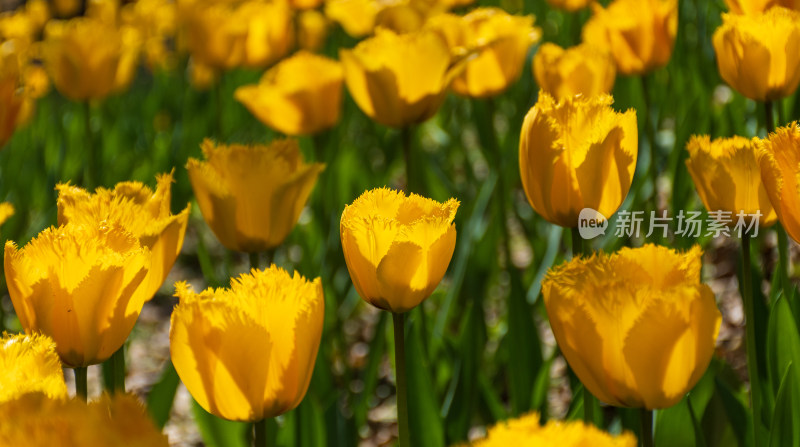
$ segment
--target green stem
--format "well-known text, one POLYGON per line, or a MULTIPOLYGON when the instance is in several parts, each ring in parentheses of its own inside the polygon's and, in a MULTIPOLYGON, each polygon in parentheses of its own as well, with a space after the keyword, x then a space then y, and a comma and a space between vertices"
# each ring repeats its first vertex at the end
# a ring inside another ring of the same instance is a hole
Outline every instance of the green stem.
POLYGON ((94 143, 94 136, 91 127, 91 104, 87 101, 83 103, 84 107, 84 141, 87 157, 87 161, 85 174, 84 187, 91 191, 100 184, 99 179, 98 158, 99 154, 94 143))
POLYGON ((399 434, 399 447, 410 447, 407 399, 406 364, 404 334, 404 314, 400 313, 392 313, 393 321, 395 351, 396 389, 397 414, 399 434))
POLYGON ((223 93, 222 78, 224 74, 220 73, 220 77, 216 81, 213 88, 215 97, 215 106, 216 104, 215 116, 216 136, 219 141, 224 141, 223 128, 223 93))
POLYGON ((765 115, 765 127, 768 135, 769 134, 775 131, 775 127, 773 115, 773 101, 765 101, 764 105, 765 115))
POLYGON ((254 422, 253 425, 254 436, 253 437, 253 447, 264 447, 268 445, 269 419, 263 419, 263 420, 254 422))
POLYGON ((579 255, 583 255, 583 240, 581 236, 577 227, 571 228, 571 232, 572 254, 573 258, 579 255))
POLYGON ((746 333, 747 365, 750 383, 750 393, 752 413, 754 443, 754 447, 760 446, 759 437, 759 431, 761 415, 761 390, 759 374, 758 375, 756 332, 755 333, 754 301, 752 290, 751 263, 750 244, 750 235, 745 233, 742 237, 742 287, 745 315, 746 333))
POLYGON ((657 167, 657 152, 654 123, 652 121, 651 100, 649 96, 649 91, 647 77, 645 74, 640 77, 644 101, 645 105, 643 115, 643 125, 649 149, 650 161, 648 167, 648 176, 651 180, 652 184, 652 205, 654 211, 658 211, 658 197, 657 182, 659 173, 657 167))
POLYGON ((412 143, 413 133, 413 128, 410 126, 406 126, 401 129, 401 141, 404 158, 406 175, 406 188, 407 192, 420 194, 419 188, 412 164, 415 161, 412 153, 413 151, 412 143))
POLYGON ((76 394, 79 398, 86 402, 88 398, 87 387, 87 367, 78 367, 74 369, 76 394))
POLYGON ((249 255, 250 270, 257 269, 259 269, 259 263, 260 259, 259 254, 258 252, 252 252, 249 255))
POLYGON ((111 385, 108 390, 112 393, 125 393, 125 373, 126 367, 124 354, 125 348, 124 343, 111 357, 104 366, 107 365, 111 368, 111 385))
POLYGON ((790 260, 788 254, 788 240, 786 232, 782 225, 779 222, 776 226, 776 230, 778 239, 778 253, 779 259, 778 272, 784 296, 787 300, 791 293, 791 287, 788 273, 791 269, 790 260))
POLYGON ((654 447, 653 430, 653 411, 642 407, 640 414, 641 427, 640 440, 640 445, 643 447, 654 447))

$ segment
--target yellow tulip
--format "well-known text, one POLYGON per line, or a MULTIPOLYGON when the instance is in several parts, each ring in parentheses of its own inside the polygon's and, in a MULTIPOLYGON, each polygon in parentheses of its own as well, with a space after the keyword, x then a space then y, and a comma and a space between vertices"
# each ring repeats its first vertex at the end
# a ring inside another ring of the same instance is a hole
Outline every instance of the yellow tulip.
POLYGON ((779 220, 788 234, 796 241, 800 241, 800 196, 797 192, 800 188, 800 180, 798 176, 800 172, 800 124, 794 122, 789 125, 778 129, 767 138, 757 142, 760 168, 761 168, 761 179, 779 220))
POLYGON ((738 14, 757 15, 775 6, 781 6, 792 9, 800 10, 800 1, 796 0, 725 0, 726 3, 731 13, 738 14))
POLYGON ((375 26, 376 16, 380 10, 380 6, 376 0, 326 0, 324 12, 328 19, 341 25, 345 32, 352 37, 357 38, 363 37, 371 33, 375 26))
POLYGON ((549 222, 565 227, 577 227, 579 212, 584 208, 592 208, 608 219, 618 209, 630 189, 638 155, 638 131, 635 111, 617 112, 612 109, 613 98, 608 95, 565 98, 558 102, 546 92, 540 92, 538 101, 525 117, 520 138, 519 161, 523 188, 533 209, 549 222))
POLYGON ((323 48, 328 32, 329 25, 325 15, 316 10, 308 10, 300 13, 298 17, 298 44, 301 49, 313 52, 317 52, 323 48))
POLYGON ((13 206, 9 203, 5 202, 0 202, 0 227, 13 215, 15 211, 13 206))
POLYGON ((289 58, 285 59, 265 73, 259 84, 239 87, 235 92, 235 98, 246 106, 248 110, 267 126, 287 135, 306 135, 318 133, 334 126, 339 120, 341 105, 343 70, 339 62, 301 50, 289 58))
POLYGON ((453 81, 452 88, 459 95, 476 98, 485 98, 495 96, 503 92, 520 77, 530 46, 540 39, 541 30, 533 26, 535 16, 513 16, 498 8, 476 8, 465 16, 443 15, 432 18, 428 27, 440 34, 447 42, 454 56, 462 56, 469 53, 478 54, 468 59, 463 70, 453 81))
POLYGON ((188 72, 190 82, 195 89, 200 90, 207 90, 217 81, 218 73, 213 68, 193 59, 189 59, 188 72))
POLYGON ((640 75, 664 66, 669 62, 677 32, 678 16, 678 0, 614 0, 605 10, 597 5, 593 16, 585 25, 583 31, 583 41, 605 48, 612 54, 619 72, 626 75, 640 75))
POLYGON ((61 361, 68 367, 81 367, 103 362, 122 346, 133 327, 144 304, 144 297, 137 291, 148 273, 150 254, 147 248, 141 247, 134 236, 118 227, 85 227, 73 224, 52 228, 45 230, 20 250, 11 240, 5 244, 4 268, 10 297, 19 320, 26 333, 40 332, 54 338, 61 361))
POLYGON ((310 282, 295 272, 294 276, 273 265, 265 270, 256 270, 232 280, 230 289, 208 289, 198 294, 184 283, 176 283, 176 295, 181 300, 172 313, 170 332, 170 348, 172 360, 182 381, 198 403, 209 412, 226 419, 240 421, 256 421, 277 416, 293 409, 302 401, 310 382, 321 338, 324 316, 323 288, 319 277, 310 282))
POLYGON ((700 283, 702 252, 698 245, 683 253, 659 246, 647 244, 640 248, 625 248, 611 255, 600 253, 588 258, 578 257, 549 271, 542 283, 542 293, 552 329, 562 353, 584 386, 603 402, 623 407, 667 408, 677 403, 699 380, 707 368, 712 356, 721 321, 713 293, 707 285, 700 283))
POLYGON ((158 175, 156 192, 140 182, 120 182, 112 189, 98 188, 93 195, 82 188, 65 184, 57 184, 58 197, 57 201, 59 225, 74 223, 86 226, 95 226, 104 223, 120 227, 138 239, 140 246, 148 248, 151 256, 150 270, 140 290, 146 300, 150 300, 163 284, 182 248, 190 211, 190 205, 177 215, 173 215, 170 210, 172 173, 158 175))
POLYGON ((291 7, 298 10, 309 10, 317 8, 323 3, 323 0, 289 0, 291 7))
POLYGON ((433 293, 446 271, 454 251, 456 240, 456 230, 453 222, 459 203, 455 198, 442 203, 413 194, 407 197, 404 193, 385 188, 379 188, 364 193, 343 211, 340 226, 340 235, 346 264, 355 287, 362 299, 379 308, 396 313, 403 313, 417 306, 433 293))
POLYGON ((52 21, 47 24, 42 50, 45 66, 59 92, 70 99, 82 101, 102 99, 111 94, 126 89, 134 77, 139 46, 138 37, 135 31, 129 28, 117 28, 104 22, 88 18, 77 18, 66 22, 52 21))
POLYGON ((20 71, 18 54, 6 45, 0 46, 0 148, 2 148, 11 137, 20 122, 20 118, 26 98, 20 82, 20 71))
POLYGON ((180 20, 184 31, 185 43, 191 55, 203 64, 216 69, 229 69, 237 67, 260 68, 266 67, 280 59, 290 51, 294 44, 294 31, 291 10, 286 2, 273 2, 262 0, 252 0, 240 2, 205 0, 186 0, 178 2, 180 20))
POLYGON ((800 82, 800 59, 796 55, 800 49, 800 12, 790 10, 780 7, 775 7, 762 14, 754 16, 746 15, 723 14, 723 24, 714 32, 713 43, 717 56, 717 64, 721 77, 732 87, 743 95, 751 99, 761 101, 769 101, 783 98, 794 93, 800 82))
POLYGON ((174 62, 174 52, 168 43, 170 39, 174 39, 177 32, 177 8, 174 2, 166 2, 162 0, 137 0, 136 2, 124 4, 120 12, 120 16, 122 23, 137 30, 143 38, 142 50, 147 66, 152 70, 156 68, 169 68, 174 62))
POLYGON ((325 165, 320 163, 305 163, 296 140, 277 140, 267 145, 216 145, 207 139, 201 145, 206 161, 190 158, 187 165, 190 180, 200 209, 206 221, 222 244, 229 249, 245 252, 260 252, 277 246, 288 236, 298 219, 318 176, 324 169, 325 165))
POLYGON ((500 422, 488 429, 487 437, 475 441, 469 444, 473 447, 538 447, 549 446, 570 447, 637 447, 635 435, 627 431, 615 437, 591 425, 586 424, 580 421, 564 422, 551 419, 544 426, 540 425, 540 416, 536 413, 531 413, 518 418, 500 422))
POLYGON ((0 445, 37 447, 48 446, 71 447, 104 446, 148 447, 168 447, 168 439, 155 426, 142 405, 134 395, 118 394, 114 396, 104 395, 97 401, 88 404, 78 399, 51 399, 41 394, 27 394, 18 399, 0 404, 0 445))
POLYGON ((450 51, 445 41, 436 32, 426 31, 400 35, 386 29, 378 29, 375 36, 363 41, 352 50, 340 50, 340 58, 344 66, 345 82, 356 103, 364 113, 377 122, 390 127, 400 128, 425 121, 434 115, 443 101, 449 84, 457 74, 459 65, 452 65, 450 51))
POLYGON ((60 361, 56 350, 56 346, 52 339, 44 335, 38 334, 26 335, 22 334, 14 335, 4 333, 0 340, 0 395, 0 403, 19 398, 24 394, 38 392, 52 398, 64 398, 68 396, 60 361))
POLYGON ((590 7, 594 0, 547 0, 547 2, 551 7, 571 12, 575 12, 590 7))
POLYGON ((376 26, 391 30, 399 34, 409 33, 421 29, 426 20, 426 15, 421 11, 409 3, 398 3, 382 8, 378 13, 375 20, 376 26))
POLYGON ((82 4, 82 0, 53 0, 52 2, 53 12, 56 17, 61 18, 69 18, 74 16, 78 14, 81 8, 82 4))
POLYGON ((580 45, 564 49, 553 43, 545 43, 540 46, 533 60, 533 69, 535 78, 541 89, 558 98, 563 98, 577 95, 592 96, 611 92, 615 81, 616 73, 614 62, 608 53, 601 49, 585 43, 580 45))
MULTIPOLYGON (((754 214, 760 212, 759 227, 766 227, 773 224, 777 218, 766 189, 761 180, 761 170, 758 159, 756 144, 753 140, 744 137, 722 138, 711 141, 708 136, 693 136, 686 145, 690 155, 686 162, 687 167, 693 179, 700 197, 708 211, 723 211, 731 213, 729 226, 734 227, 739 220, 737 213, 754 214)), ((753 218, 746 216, 742 220, 749 225, 753 218)))

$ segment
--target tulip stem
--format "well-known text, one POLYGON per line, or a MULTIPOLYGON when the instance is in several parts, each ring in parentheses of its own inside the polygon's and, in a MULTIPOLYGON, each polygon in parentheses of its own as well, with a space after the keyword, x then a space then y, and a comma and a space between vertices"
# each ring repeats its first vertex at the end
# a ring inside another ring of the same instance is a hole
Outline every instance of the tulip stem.
POLYGON ((654 123, 652 123, 651 99, 649 93, 648 83, 646 75, 640 76, 643 95, 643 99, 645 104, 643 125, 649 149, 650 161, 648 167, 648 174, 652 183, 652 200, 653 210, 657 212, 659 210, 658 203, 658 194, 657 181, 658 177, 657 162, 657 152, 654 123))
POLYGON ((583 254, 583 241, 581 236, 577 227, 571 228, 572 258, 583 254))
POLYGON ((124 343, 118 350, 114 352, 110 358, 103 364, 103 368, 109 368, 109 370, 105 372, 104 378, 108 379, 111 382, 105 384, 105 388, 113 394, 118 392, 125 393, 125 370, 124 343))
POLYGON ((791 294, 791 289, 788 272, 790 271, 790 267, 788 253, 788 240, 786 232, 782 225, 780 223, 776 225, 779 263, 778 264, 779 273, 778 271, 785 300, 788 299, 791 294))
POLYGON ((259 261, 260 261, 258 252, 253 252, 249 253, 249 258, 250 268, 251 270, 255 270, 259 269, 259 261))
POLYGON ((253 425, 254 434, 253 441, 253 447, 266 447, 268 444, 268 431, 269 419, 263 419, 263 420, 254 422, 253 425))
POLYGON ((775 128, 773 113, 773 101, 764 101, 765 117, 765 127, 767 134, 774 132, 775 128))
POLYGON ((754 447, 760 446, 759 438, 759 434, 761 414, 761 389, 758 371, 754 309, 754 301, 752 287, 750 241, 750 235, 745 233, 742 237, 741 243, 742 247, 742 290, 745 314, 746 336, 747 362, 748 373, 750 382, 750 392, 751 406, 753 415, 752 419, 753 425, 754 447))
POLYGON ((412 146, 413 128, 410 126, 406 126, 401 129, 401 139, 405 165, 406 177, 406 189, 408 193, 415 193, 420 194, 419 187, 413 168, 412 163, 414 160, 412 153, 412 146))
POLYGON ((405 345, 404 340, 404 314, 400 313, 392 313, 393 319, 394 340, 395 348, 396 398, 398 426, 399 432, 399 447, 410 447, 407 396, 405 345))
POLYGON ((91 105, 88 100, 83 103, 84 107, 84 124, 86 152, 88 158, 85 173, 84 186, 87 190, 91 190, 98 186, 99 182, 98 175, 98 155, 94 141, 91 125, 91 105))
POLYGON ((76 392, 77 396, 85 402, 88 400, 87 385, 87 367, 76 367, 74 370, 76 392))
POLYGON ((654 447, 653 430, 653 411, 642 407, 640 415, 641 427, 640 439, 642 447, 654 447))

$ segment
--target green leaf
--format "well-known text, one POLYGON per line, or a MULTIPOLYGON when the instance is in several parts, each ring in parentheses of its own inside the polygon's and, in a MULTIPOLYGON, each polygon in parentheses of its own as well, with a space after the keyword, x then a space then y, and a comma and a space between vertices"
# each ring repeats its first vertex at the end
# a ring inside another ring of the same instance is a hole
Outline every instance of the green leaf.
MULTIPOLYGON (((786 371, 789 364, 800 365, 800 336, 787 300, 782 297, 778 297, 773 304, 768 324, 767 333, 766 353, 768 378, 772 395, 777 397, 778 392, 782 379, 782 374, 786 371)), ((800 384, 800 368, 792 368, 792 373, 795 377, 795 383, 800 384)), ((796 387, 796 391, 800 393, 800 387, 796 387)))
POLYGON ((251 424, 246 423, 229 421, 218 417, 205 411, 194 399, 192 402, 192 411, 195 422, 200 432, 202 438, 205 444, 210 447, 248 447, 247 435, 251 429, 251 424))
POLYGON ((747 446, 752 438, 750 416, 748 410, 745 405, 718 376, 715 380, 716 390, 723 404, 725 412, 738 441, 740 447, 747 446))
POLYGON ((693 419, 686 396, 679 403, 671 407, 658 411, 655 423, 655 436, 654 440, 656 445, 669 446, 696 447, 700 447, 697 442, 696 422, 693 419))
POLYGON ((437 394, 433 386, 430 374, 432 370, 424 351, 423 344, 422 328, 419 319, 419 315, 422 311, 421 307, 417 307, 406 315, 412 314, 415 318, 409 318, 406 339, 406 366, 407 372, 409 425, 411 444, 416 447, 441 447, 445 446, 444 432, 437 394))
POLYGON ((797 374, 793 363, 789 363, 784 373, 779 386, 776 401, 774 414, 770 431, 769 446, 774 447, 795 446, 800 445, 800 425, 797 424, 797 416, 800 411, 800 384, 797 380, 797 374))
POLYGON ((180 379, 170 359, 168 359, 165 364, 159 381, 153 385, 147 398, 147 408, 148 412, 158 427, 163 428, 169 418, 173 403, 180 379))
POLYGON ((520 275, 518 271, 513 268, 509 270, 511 283, 511 288, 508 298, 508 309, 507 313, 508 329, 506 336, 505 345, 508 350, 508 371, 510 378, 510 387, 512 411, 515 415, 519 415, 530 410, 534 381, 542 365, 541 345, 536 327, 534 322, 532 309, 526 299, 526 294, 522 287, 520 275))

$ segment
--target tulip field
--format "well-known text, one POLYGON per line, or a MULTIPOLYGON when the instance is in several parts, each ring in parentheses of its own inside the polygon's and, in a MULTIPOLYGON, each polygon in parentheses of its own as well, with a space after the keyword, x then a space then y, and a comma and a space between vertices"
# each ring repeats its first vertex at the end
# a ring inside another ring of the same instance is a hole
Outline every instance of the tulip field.
POLYGON ((0 2, 0 233, 5 244, 0 289, 0 446, 331 446, 800 447, 800 249, 800 101, 800 1, 778 0, 11 0, 0 2))

